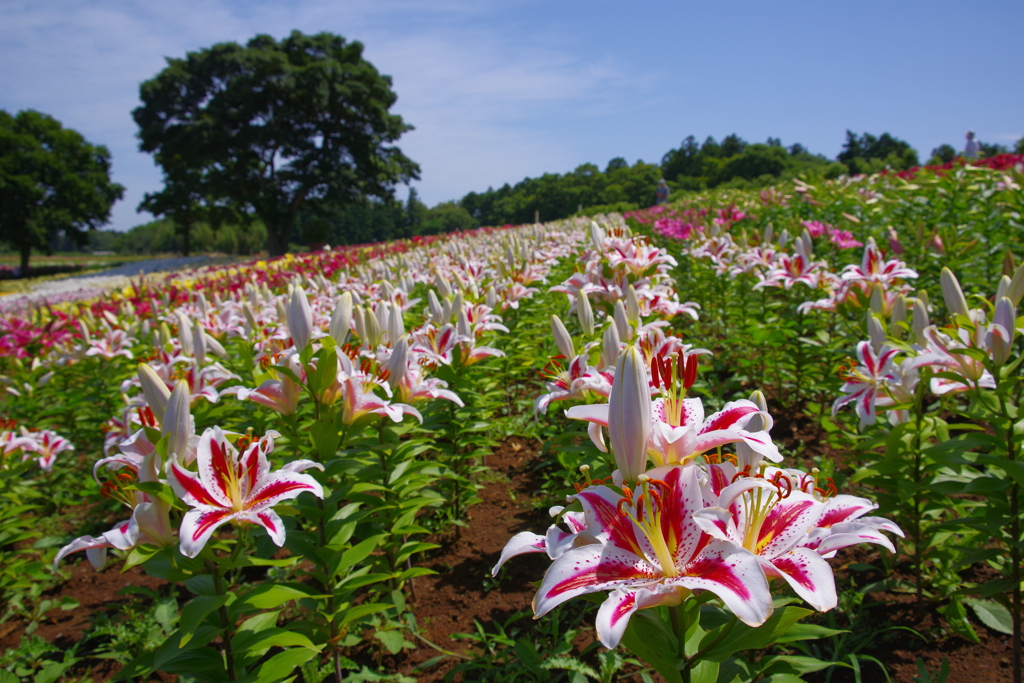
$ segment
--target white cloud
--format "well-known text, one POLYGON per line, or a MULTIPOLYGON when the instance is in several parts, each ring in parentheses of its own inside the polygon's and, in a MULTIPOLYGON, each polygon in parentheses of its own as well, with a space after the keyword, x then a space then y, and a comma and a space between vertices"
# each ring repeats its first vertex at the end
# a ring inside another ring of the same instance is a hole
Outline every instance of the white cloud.
POLYGON ((7 65, 0 75, 1 106, 13 110, 33 108, 50 113, 94 142, 108 145, 114 156, 115 178, 129 188, 125 200, 115 208, 115 227, 122 230, 140 221, 133 211, 144 192, 159 189, 159 174, 148 155, 139 154, 130 112, 138 103, 138 84, 162 70, 165 58, 227 40, 243 41, 260 32, 282 37, 295 28, 310 33, 328 30, 364 42, 366 57, 383 73, 392 75, 399 98, 394 110, 417 128, 399 140, 399 146, 423 167, 419 191, 428 204, 546 171, 573 168, 578 142, 548 130, 550 120, 603 115, 637 106, 630 96, 652 88, 655 77, 637 79, 609 57, 592 63, 580 58, 571 37, 545 33, 544 28, 518 32, 515 25, 495 20, 493 13, 533 3, 484 4, 454 0, 426 6, 419 2, 306 2, 291 6, 278 3, 232 5, 225 1, 204 3, 171 0, 163 2, 8 3, 0 36, 0 61, 7 65))

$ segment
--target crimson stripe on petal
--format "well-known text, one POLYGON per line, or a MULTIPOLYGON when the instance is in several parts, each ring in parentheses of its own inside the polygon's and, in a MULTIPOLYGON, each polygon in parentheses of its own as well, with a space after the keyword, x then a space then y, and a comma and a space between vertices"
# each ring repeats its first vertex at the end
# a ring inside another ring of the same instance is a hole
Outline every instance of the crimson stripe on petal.
POLYGON ((686 568, 686 575, 705 579, 726 587, 743 600, 751 599, 751 593, 741 578, 733 571, 731 567, 723 563, 720 557, 705 557, 696 561, 686 568))
POLYGON ((189 495, 199 504, 215 507, 222 507, 221 503, 214 498, 205 488, 201 483, 194 478, 190 472, 182 469, 175 463, 172 466, 172 473, 178 483, 185 491, 189 495))
MULTIPOLYGON (((286 479, 279 479, 268 484, 254 493, 246 502, 245 507, 251 508, 294 491, 300 492, 308 490, 312 491, 315 488, 309 484, 302 481, 286 479)), ((298 495, 297 492, 294 497, 298 495)))
POLYGON ((197 522, 192 534, 192 541, 197 542, 206 532, 224 522, 225 518, 233 514, 233 511, 227 508, 202 512, 198 515, 197 522))

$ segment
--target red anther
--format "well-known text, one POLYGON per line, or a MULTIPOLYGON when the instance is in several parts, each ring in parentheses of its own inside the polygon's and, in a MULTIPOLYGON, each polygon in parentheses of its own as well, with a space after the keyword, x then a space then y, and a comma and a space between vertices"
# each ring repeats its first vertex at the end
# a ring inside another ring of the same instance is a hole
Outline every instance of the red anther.
POLYGON ((123 484, 127 485, 132 483, 134 480, 134 476, 129 473, 121 472, 116 475, 116 479, 123 484))
POLYGON ((573 486, 576 492, 577 493, 581 493, 585 486, 578 483, 573 483, 573 486))
POLYGON ((648 490, 648 494, 652 497, 653 501, 657 504, 657 509, 664 509, 663 502, 661 496, 656 489, 652 488, 648 490))
POLYGON ((660 376, 660 367, 657 358, 652 358, 650 367, 652 378, 652 384, 656 387, 665 386, 665 384, 660 376))
POLYGON ((826 489, 825 497, 833 497, 837 495, 837 489, 832 479, 827 479, 828 485, 826 489))
POLYGON ((617 505, 617 510, 620 515, 626 516, 628 514, 623 510, 623 506, 630 502, 625 499, 627 498, 621 498, 617 505))
POLYGON ((684 382, 685 380, 686 355, 682 352, 678 352, 676 355, 676 375, 679 382, 684 382))
POLYGON ((107 498, 111 498, 114 490, 116 490, 116 485, 112 482, 108 481, 101 486, 100 493, 101 497, 107 498))
POLYGON ((629 503, 632 504, 633 500, 633 495, 631 490, 627 487, 623 486, 622 489, 624 499, 629 503))
POLYGON ((781 472, 776 472, 771 481, 776 487, 779 497, 783 499, 789 497, 793 489, 791 480, 781 472), (784 488, 786 492, 782 492, 784 488))
POLYGON ((691 388, 695 382, 697 375, 698 366, 696 354, 690 354, 686 359, 686 365, 684 375, 683 384, 686 390, 691 388))
POLYGON ((669 491, 672 489, 670 487, 664 480, 651 478, 648 483, 662 487, 664 490, 669 491))

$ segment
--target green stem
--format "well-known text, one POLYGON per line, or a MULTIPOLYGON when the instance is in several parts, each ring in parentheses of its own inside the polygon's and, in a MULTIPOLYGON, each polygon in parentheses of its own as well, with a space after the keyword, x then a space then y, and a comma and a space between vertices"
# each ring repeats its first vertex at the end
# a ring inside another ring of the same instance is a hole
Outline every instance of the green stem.
MULTIPOLYGON (((224 628, 223 645, 229 682, 238 680, 236 672, 232 648, 232 642, 234 633, 226 605, 221 605, 218 611, 222 627, 224 628)), ((206 564, 213 578, 215 593, 219 596, 224 596, 222 577, 219 566, 211 560, 207 559, 206 564)))

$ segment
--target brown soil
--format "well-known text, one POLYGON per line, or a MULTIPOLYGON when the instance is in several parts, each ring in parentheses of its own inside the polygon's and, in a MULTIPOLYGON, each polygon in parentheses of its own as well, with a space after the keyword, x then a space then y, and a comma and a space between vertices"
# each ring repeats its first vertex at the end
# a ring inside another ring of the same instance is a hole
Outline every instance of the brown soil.
MULTIPOLYGON (((423 562, 438 574, 415 579, 412 607, 420 632, 414 639, 417 647, 392 656, 371 655, 368 650, 352 653, 353 659, 412 676, 425 683, 439 683, 462 659, 452 655, 429 667, 422 666, 443 651, 473 658, 475 643, 452 636, 476 632, 476 621, 491 633, 517 613, 529 611, 536 584, 550 562, 541 554, 519 556, 508 563, 499 585, 489 574, 507 540, 514 534, 527 529, 541 534, 550 522, 546 509, 555 502, 539 495, 541 478, 530 470, 540 454, 538 442, 514 436, 504 441, 486 461, 492 473, 479 493, 482 502, 469 509, 467 527, 431 540, 443 546, 423 562)), ((931 672, 937 671, 943 658, 949 659, 951 673, 946 683, 1010 682, 1010 639, 974 622, 981 640, 977 645, 952 634, 931 603, 919 611, 913 597, 904 593, 870 592, 865 601, 869 626, 878 635, 859 651, 883 661, 895 682, 912 683, 918 674, 916 661, 919 657, 931 672), (923 640, 906 631, 879 632, 893 625, 910 627, 923 636, 923 640)), ((159 590, 166 582, 145 575, 138 567, 121 574, 115 565, 97 573, 85 560, 73 565, 70 579, 47 595, 54 600, 68 595, 82 604, 66 613, 54 608, 36 629, 35 634, 64 648, 77 641, 89 627, 91 615, 131 599, 117 593, 128 584, 159 590)), ((881 565, 874 547, 848 548, 832 561, 842 582, 847 576, 861 585, 883 578, 880 574, 849 571, 850 563, 881 565)), ((120 667, 110 661, 86 660, 72 672, 97 682, 110 679, 120 667)), ((25 623, 14 620, 0 626, 0 649, 17 648, 25 632, 25 623)), ((862 661, 862 682, 882 682, 887 680, 875 663, 862 661)), ((594 641, 592 615, 574 642, 578 653, 594 641)), ((830 677, 833 683, 853 683, 852 671, 839 669, 830 677)), ((808 682, 824 683, 824 674, 806 675, 808 682)))

